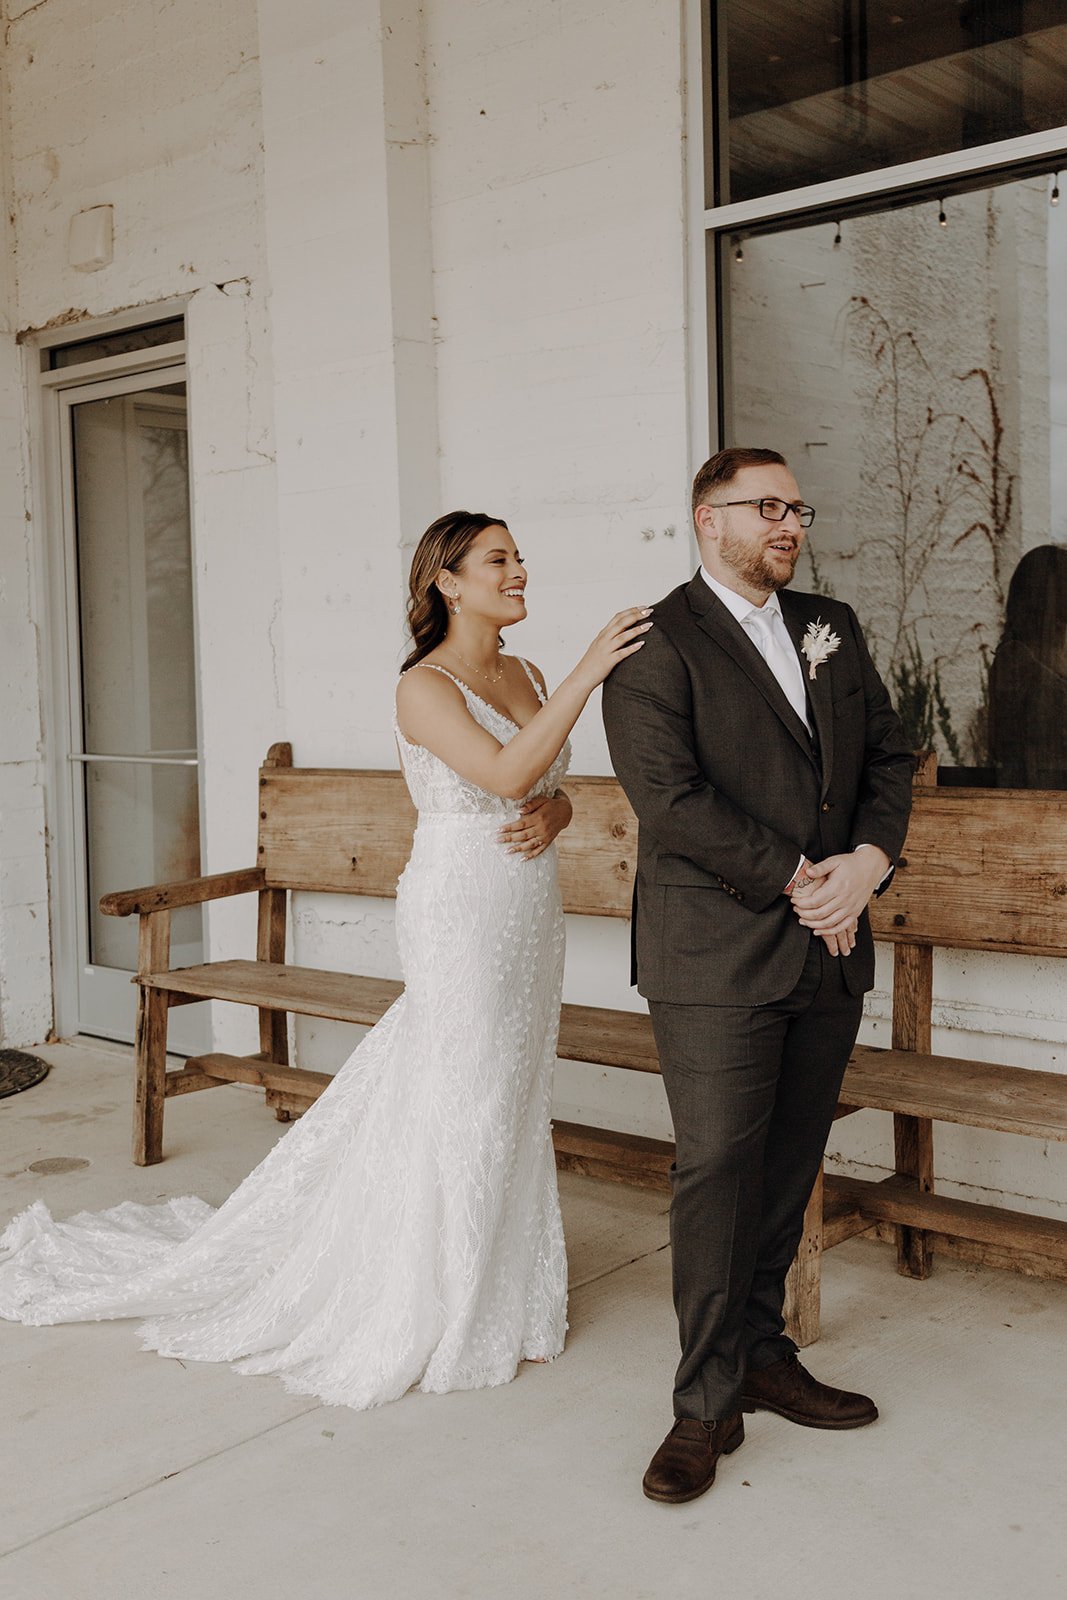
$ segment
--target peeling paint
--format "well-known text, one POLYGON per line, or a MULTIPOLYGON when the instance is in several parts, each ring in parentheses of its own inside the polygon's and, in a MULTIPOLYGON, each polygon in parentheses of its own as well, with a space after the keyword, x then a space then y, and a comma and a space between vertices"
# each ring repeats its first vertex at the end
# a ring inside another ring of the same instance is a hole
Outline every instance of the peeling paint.
POLYGON ((73 325, 89 318, 91 314, 85 307, 77 308, 71 307, 42 322, 19 329, 16 337, 20 344, 33 335, 73 325))

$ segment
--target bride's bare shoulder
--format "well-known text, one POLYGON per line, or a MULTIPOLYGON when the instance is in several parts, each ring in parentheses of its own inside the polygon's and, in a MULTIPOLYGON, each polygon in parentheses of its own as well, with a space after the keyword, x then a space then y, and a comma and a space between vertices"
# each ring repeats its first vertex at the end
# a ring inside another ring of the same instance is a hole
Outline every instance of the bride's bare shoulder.
POLYGON ((417 664, 403 671, 396 687, 396 704, 398 712, 408 709, 413 711, 423 708, 441 707, 455 702, 464 703, 464 698, 456 680, 443 669, 434 670, 436 664, 429 660, 417 664))

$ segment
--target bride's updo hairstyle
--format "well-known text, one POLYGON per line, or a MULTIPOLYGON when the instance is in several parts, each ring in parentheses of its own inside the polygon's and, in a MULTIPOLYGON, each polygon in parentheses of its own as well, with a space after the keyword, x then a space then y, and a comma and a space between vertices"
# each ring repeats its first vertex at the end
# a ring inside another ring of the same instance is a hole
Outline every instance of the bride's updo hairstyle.
POLYGON ((408 626, 413 640, 413 648, 402 664, 401 673, 411 668, 445 639, 448 623, 447 604, 435 581, 442 568, 456 574, 461 571, 472 544, 485 529, 493 526, 508 527, 502 518, 461 510, 439 517, 422 535, 412 560, 407 607, 408 626))

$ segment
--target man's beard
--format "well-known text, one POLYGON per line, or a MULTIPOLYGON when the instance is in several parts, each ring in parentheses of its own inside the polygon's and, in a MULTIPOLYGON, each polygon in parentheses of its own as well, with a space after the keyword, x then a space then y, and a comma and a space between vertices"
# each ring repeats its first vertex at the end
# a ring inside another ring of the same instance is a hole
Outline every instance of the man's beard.
POLYGON ((719 557, 746 585, 760 592, 770 594, 786 586, 792 579, 800 552, 798 544, 794 549, 788 572, 784 575, 769 566, 762 548, 754 552, 749 542, 725 530, 719 536, 719 557))

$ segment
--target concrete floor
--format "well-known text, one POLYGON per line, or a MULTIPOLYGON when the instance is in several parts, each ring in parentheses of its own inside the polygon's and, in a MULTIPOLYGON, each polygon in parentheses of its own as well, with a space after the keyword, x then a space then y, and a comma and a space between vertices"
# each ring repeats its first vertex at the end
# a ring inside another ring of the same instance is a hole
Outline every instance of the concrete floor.
MULTIPOLYGON (((856 1240, 831 1254, 824 1275, 824 1336, 807 1358, 815 1374, 874 1393, 883 1412, 875 1427, 839 1435, 803 1430, 766 1414, 749 1419, 745 1448, 724 1463, 711 1494, 685 1507, 658 1507, 640 1496, 640 1474, 668 1425, 675 1339, 663 1198, 565 1175, 562 1187, 572 1269, 571 1330, 565 1356, 547 1367, 528 1366, 504 1389, 405 1400, 362 1415, 285 1394, 277 1381, 140 1353, 129 1323, 30 1329, 0 1323, 0 1453, 7 1464, 0 1501, 0 1594, 7 1600, 508 1600, 737 1596, 739 1600, 1060 1600, 1067 1591, 1067 1288, 943 1261, 925 1284, 896 1277, 888 1248, 856 1240)), ((2 1102, 3 1219, 39 1195, 59 1214, 192 1191, 218 1203, 281 1131, 258 1097, 237 1087, 179 1098, 167 1107, 167 1160, 147 1170, 129 1164, 129 1052, 78 1041, 42 1050, 54 1067, 44 1084, 2 1102), (28 1172, 30 1163, 60 1157, 89 1163, 61 1174, 28 1172)))

